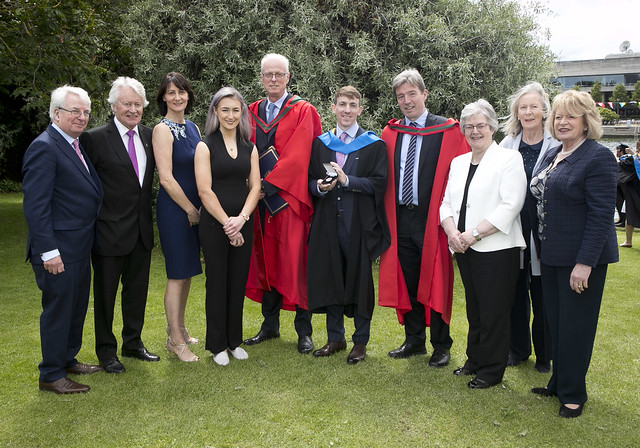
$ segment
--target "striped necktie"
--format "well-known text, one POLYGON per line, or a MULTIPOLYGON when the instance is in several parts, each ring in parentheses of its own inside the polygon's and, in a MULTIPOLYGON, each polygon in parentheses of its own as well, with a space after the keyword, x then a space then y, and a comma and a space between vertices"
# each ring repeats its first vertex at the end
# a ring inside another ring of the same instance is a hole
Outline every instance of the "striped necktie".
MULTIPOLYGON (((338 151, 336 151, 336 161, 340 167, 341 168, 343 168, 346 159, 346 155, 345 154, 338 151)), ((339 139, 346 144, 346 140, 348 136, 347 132, 343 132, 340 136, 339 139)))
MULTIPOLYGON (((410 140, 405 163, 401 199, 402 204, 409 205, 413 203, 413 176, 415 164, 415 159, 417 140, 417 134, 412 134, 410 140)), ((415 128, 419 125, 415 122, 411 122, 410 126, 415 128)))

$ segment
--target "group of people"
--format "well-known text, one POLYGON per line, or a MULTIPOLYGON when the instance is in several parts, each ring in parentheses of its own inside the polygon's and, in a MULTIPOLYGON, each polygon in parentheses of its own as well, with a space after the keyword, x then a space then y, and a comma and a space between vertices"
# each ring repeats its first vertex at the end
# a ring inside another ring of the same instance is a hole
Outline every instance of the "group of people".
POLYGON ((602 134, 598 112, 590 95, 569 91, 555 97, 552 108, 541 84, 529 83, 511 97, 511 115, 503 128, 507 136, 499 145, 493 140, 499 121, 491 104, 481 99, 464 107, 459 122, 435 115, 426 109, 428 93, 419 71, 408 68, 393 79, 391 88, 404 118, 390 120, 380 136, 359 126, 363 97, 353 85, 336 90, 331 109, 336 118, 336 127, 324 133, 315 107, 287 90, 290 61, 279 53, 262 58, 260 76, 267 97, 248 106, 236 88, 226 86, 215 93, 209 107, 203 134, 186 116, 194 106, 194 93, 186 77, 173 71, 163 78, 156 99, 162 118, 153 130, 139 124, 147 102, 144 87, 133 78, 118 77, 108 97, 115 116, 108 123, 85 132, 92 104, 85 90, 67 85, 52 92, 49 127, 28 147, 23 164, 24 209, 29 229, 27 255, 42 293, 40 389, 61 393, 87 392, 89 387, 68 378, 66 374, 124 373, 112 328, 117 289, 122 282, 122 356, 158 362, 141 341, 153 238, 151 183, 155 167, 158 171, 157 224, 168 277, 164 300, 167 322, 166 348, 186 363, 200 360, 189 347, 199 342, 185 327, 185 311, 192 277, 202 272, 200 253, 204 254, 206 282, 206 346, 218 366, 250 356, 243 348, 279 337, 280 309, 295 311, 298 352, 324 358, 347 349, 343 316, 355 319, 348 364, 364 361, 376 299, 371 263, 379 258, 378 304, 395 308, 406 335, 403 344, 387 354, 396 360, 426 353, 426 327, 433 349, 428 365, 438 369, 450 364, 454 253, 464 285, 469 326, 466 362, 453 373, 473 376, 467 386, 479 390, 500 384, 507 366, 520 364, 531 355, 531 333, 539 372, 554 370, 547 387, 533 388, 533 393, 560 398, 560 417, 578 417, 587 398, 585 385, 608 264, 618 260, 613 218, 617 165, 612 153, 595 141, 602 134), (77 362, 89 296, 90 260, 93 265, 97 366, 77 362), (243 340, 242 316, 244 296, 260 302, 264 319, 256 336, 243 340), (311 314, 326 314, 327 344, 314 351, 311 314), (528 327, 533 304, 533 333, 528 327))

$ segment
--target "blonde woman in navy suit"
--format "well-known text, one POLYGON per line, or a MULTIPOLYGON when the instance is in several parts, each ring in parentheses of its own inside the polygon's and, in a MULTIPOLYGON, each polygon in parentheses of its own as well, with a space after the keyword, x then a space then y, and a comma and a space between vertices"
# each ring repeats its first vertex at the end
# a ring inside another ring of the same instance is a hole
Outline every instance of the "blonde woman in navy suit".
POLYGON ((493 139, 498 123, 495 111, 487 101, 481 99, 464 107, 460 120, 461 128, 471 148, 471 152, 457 157, 451 162, 449 178, 440 212, 441 224, 447 235, 450 248, 455 254, 465 289, 466 304, 469 327, 467 346, 467 362, 453 372, 457 375, 476 375, 467 385, 473 389, 483 389, 501 383, 507 364, 510 329, 510 312, 519 271, 520 250, 526 246, 522 233, 519 214, 524 203, 526 191, 526 179, 521 153, 497 146, 493 139))
POLYGON ((591 358, 608 264, 619 261, 614 220, 617 178, 617 162, 610 150, 594 141, 602 136, 601 119, 593 99, 585 92, 567 91, 555 97, 548 126, 552 135, 562 143, 561 147, 549 152, 542 161, 531 182, 531 191, 537 199, 537 213, 539 221, 539 250, 542 267, 542 282, 545 299, 545 310, 551 334, 553 367, 552 376, 547 386, 533 388, 531 392, 544 396, 558 396, 561 405, 559 415, 565 418, 579 417, 587 398, 585 379, 591 358))
MULTIPOLYGON (((550 371, 551 345, 548 327, 545 321, 539 255, 533 242, 537 235, 537 226, 532 224, 536 221, 535 200, 528 192, 520 216, 523 234, 528 247, 522 252, 520 271, 511 312, 511 335, 508 365, 515 366, 527 360, 531 354, 532 341, 535 352, 535 369, 542 374, 550 371), (530 327, 531 312, 533 311, 533 322, 530 327)), ((551 108, 548 96, 541 84, 537 82, 530 82, 518 90, 510 99, 510 116, 502 127, 507 136, 500 142, 500 146, 519 151, 523 158, 524 166, 528 181, 548 151, 561 145, 544 127, 551 108)))

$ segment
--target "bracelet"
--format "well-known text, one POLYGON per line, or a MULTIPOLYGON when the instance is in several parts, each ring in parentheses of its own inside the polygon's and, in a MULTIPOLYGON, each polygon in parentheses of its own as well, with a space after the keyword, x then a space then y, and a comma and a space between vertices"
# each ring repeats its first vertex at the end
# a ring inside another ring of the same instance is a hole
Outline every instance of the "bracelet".
POLYGON ((249 216, 241 212, 239 215, 247 222, 248 222, 250 218, 249 217, 249 216))

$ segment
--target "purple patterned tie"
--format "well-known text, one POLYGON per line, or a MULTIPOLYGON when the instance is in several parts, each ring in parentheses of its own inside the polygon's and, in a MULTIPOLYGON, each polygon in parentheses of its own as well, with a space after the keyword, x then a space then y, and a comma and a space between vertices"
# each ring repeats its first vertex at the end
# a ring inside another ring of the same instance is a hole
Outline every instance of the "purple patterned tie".
POLYGON ((75 151, 82 163, 88 171, 88 167, 85 160, 84 159, 79 148, 79 144, 78 139, 74 139, 73 142, 73 146, 75 151))
MULTIPOLYGON (((344 153, 336 151, 336 161, 340 167, 341 168, 343 168, 345 162, 346 156, 344 153)), ((347 140, 348 135, 345 131, 340 136, 339 138, 342 142, 346 143, 346 138, 347 140)))
POLYGON ((137 177, 139 178, 139 171, 137 158, 134 139, 135 131, 131 130, 126 133, 129 137, 128 146, 128 153, 132 163, 135 172, 137 177))

